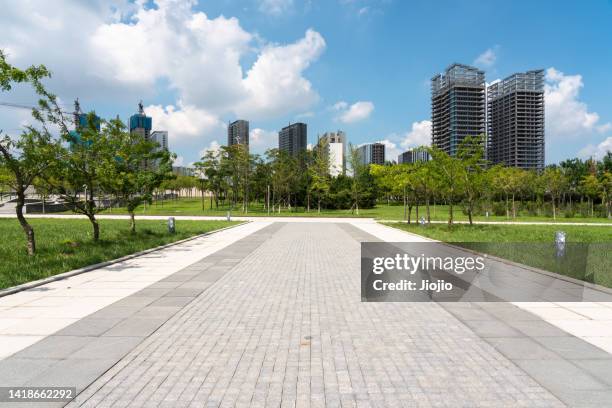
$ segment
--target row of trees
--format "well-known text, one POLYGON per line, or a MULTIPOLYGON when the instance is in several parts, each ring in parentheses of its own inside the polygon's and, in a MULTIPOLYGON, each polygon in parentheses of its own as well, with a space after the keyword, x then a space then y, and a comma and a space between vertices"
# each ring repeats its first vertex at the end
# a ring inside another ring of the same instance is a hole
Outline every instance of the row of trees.
POLYGON ((280 211, 284 208, 289 210, 305 207, 307 212, 315 208, 320 212, 322 208, 347 208, 358 214, 360 208, 372 208, 376 202, 376 191, 373 177, 366 166, 361 164, 356 149, 350 148, 349 163, 353 173, 351 177, 344 175, 331 178, 327 147, 324 142, 311 151, 303 151, 296 157, 278 149, 269 149, 264 156, 249 154, 244 145, 224 146, 217 150, 210 150, 195 164, 196 172, 201 181, 199 185, 201 190, 210 192, 210 208, 218 207, 219 203, 242 209, 243 213, 248 213, 249 204, 254 201, 262 203, 268 212, 280 211))
POLYGON ((330 177, 327 147, 323 144, 294 158, 276 149, 269 150, 264 156, 249 155, 244 147, 239 145, 208 151, 195 166, 201 178, 200 190, 210 192, 210 208, 223 204, 241 208, 246 214, 250 201, 261 201, 269 212, 302 207, 309 211, 313 208, 348 209, 358 213, 359 208, 372 208, 377 202, 404 203, 404 218, 410 222, 415 207, 418 215, 419 206, 425 206, 426 220, 430 220, 430 204, 435 202, 447 204, 449 209, 449 224, 453 223, 457 206, 461 206, 471 223, 476 213, 498 213, 501 204, 507 217, 516 218, 521 204, 530 203, 536 215, 544 215, 544 208, 551 207, 550 215, 556 219, 562 206, 567 214, 572 214, 577 201, 587 201, 590 215, 594 215, 594 202, 602 203, 608 217, 612 217, 612 155, 608 154, 602 161, 572 159, 549 167, 542 172, 528 171, 517 168, 500 166, 488 166, 485 161, 482 137, 468 137, 461 144, 455 158, 436 148, 427 148, 432 157, 432 161, 398 165, 394 164, 363 166, 356 149, 350 146, 347 163, 352 176, 330 177))
POLYGON ((496 203, 502 202, 505 207, 505 214, 508 218, 517 216, 517 202, 528 202, 533 205, 537 214, 542 215, 545 202, 549 202, 552 208, 551 214, 554 219, 558 216, 560 207, 564 205, 567 214, 572 214, 576 200, 587 200, 592 217, 594 203, 598 200, 604 206, 607 218, 612 218, 612 154, 608 154, 601 162, 575 159, 546 167, 543 172, 529 171, 513 167, 495 166, 487 166, 484 160, 482 137, 467 137, 461 144, 455 157, 451 157, 441 150, 434 148, 428 149, 432 157, 431 161, 412 164, 372 166, 370 170, 374 175, 381 194, 389 200, 403 200, 405 211, 405 217, 409 223, 413 207, 416 207, 417 217, 419 204, 426 206, 426 220, 430 220, 430 204, 433 200, 449 205, 448 225, 453 223, 455 206, 461 205, 471 224, 476 212, 495 213, 496 203))
POLYGON ((0 184, 9 187, 17 195, 16 206, 17 218, 27 238, 27 253, 34 256, 36 249, 35 232, 24 216, 23 211, 26 201, 26 190, 32 186, 48 195, 56 195, 78 213, 85 215, 91 223, 93 239, 97 241, 100 235, 100 230, 96 215, 106 207, 104 201, 117 200, 124 204, 131 216, 131 230, 135 231, 134 209, 144 202, 150 202, 154 192, 167 179, 172 177, 170 156, 168 152, 157 149, 157 145, 127 131, 121 120, 100 121, 93 112, 88 115, 87 126, 79 127, 74 132, 69 130, 70 122, 60 108, 57 97, 46 90, 41 81, 51 75, 44 66, 33 66, 23 71, 6 62, 4 54, 0 51, 0 86, 3 91, 8 91, 16 84, 23 83, 31 85, 40 97, 38 106, 32 113, 37 125, 27 127, 16 139, 0 133, 0 184))

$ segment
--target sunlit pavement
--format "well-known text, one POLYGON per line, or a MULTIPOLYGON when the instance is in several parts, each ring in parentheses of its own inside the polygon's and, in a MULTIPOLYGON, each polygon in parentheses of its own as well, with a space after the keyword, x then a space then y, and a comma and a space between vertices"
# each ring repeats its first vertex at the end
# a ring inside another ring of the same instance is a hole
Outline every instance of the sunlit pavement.
MULTIPOLYGON (((80 393, 73 405, 100 406, 523 406, 608 406, 612 404, 612 355, 586 341, 586 337, 607 337, 606 331, 594 331, 601 336, 572 336, 571 327, 560 328, 515 305, 506 303, 479 304, 393 303, 362 303, 360 299, 360 240, 420 241, 424 238, 364 220, 304 219, 293 223, 260 220, 207 237, 208 243, 192 241, 182 250, 169 251, 167 262, 159 263, 168 249, 159 251, 138 269, 125 268, 116 282, 118 271, 93 271, 62 282, 76 285, 78 307, 55 306, 53 298, 70 296, 41 296, 29 299, 23 292, 3 298, 2 313, 36 307, 43 314, 57 307, 57 319, 70 319, 63 329, 51 327, 43 333, 30 332, 32 344, 0 362, 0 384, 77 386, 80 393), (97 298, 114 298, 98 307, 87 301, 97 298), (63 317, 62 311, 82 309, 78 317, 63 317), (130 287, 138 276, 146 281, 140 287, 130 287), (43 304, 24 306, 37 300, 43 304)), ((591 315, 582 320, 605 322, 606 313, 592 311, 612 309, 604 303, 586 307, 591 315)), ((65 286, 52 291, 69 291, 65 286)))

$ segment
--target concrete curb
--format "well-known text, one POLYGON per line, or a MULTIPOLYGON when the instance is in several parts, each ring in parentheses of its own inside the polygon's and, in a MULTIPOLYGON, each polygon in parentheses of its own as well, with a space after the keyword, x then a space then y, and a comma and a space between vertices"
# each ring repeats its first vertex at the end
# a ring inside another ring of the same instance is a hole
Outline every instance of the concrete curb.
POLYGON ((86 266, 81 268, 55 275, 35 281, 29 282, 16 286, 0 290, 0 298, 26 290, 64 279, 121 262, 170 247, 213 234, 243 225, 251 221, 244 221, 237 224, 187 238, 160 246, 148 249, 111 260, 86 266))
POLYGON ((399 228, 395 228, 381 223, 381 225, 398 230, 407 234, 415 235, 421 238, 423 238, 431 242, 437 242, 452 248, 465 251, 474 254, 487 256, 487 258, 492 259, 501 263, 517 267, 537 273, 569 282, 587 288, 608 294, 612 294, 612 289, 596 284, 584 281, 564 275, 548 271, 502 258, 489 254, 482 253, 474 250, 454 245, 450 243, 437 240, 411 232, 405 231, 399 228))

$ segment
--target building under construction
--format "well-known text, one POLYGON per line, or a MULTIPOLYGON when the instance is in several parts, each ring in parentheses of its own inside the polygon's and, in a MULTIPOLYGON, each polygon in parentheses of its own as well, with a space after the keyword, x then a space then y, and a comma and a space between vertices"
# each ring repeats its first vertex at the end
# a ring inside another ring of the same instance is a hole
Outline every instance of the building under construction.
POLYGON ((522 73, 516 73, 501 81, 490 85, 488 89, 488 160, 494 164, 499 164, 526 169, 543 170, 545 161, 544 112, 544 70, 533 70, 522 73))
POLYGON ((431 80, 432 104, 432 145, 441 149, 451 156, 455 156, 462 140, 467 136, 476 136, 485 135, 486 129, 486 110, 485 105, 486 91, 485 76, 484 72, 473 67, 456 63, 449 66, 444 73, 434 76, 431 80))

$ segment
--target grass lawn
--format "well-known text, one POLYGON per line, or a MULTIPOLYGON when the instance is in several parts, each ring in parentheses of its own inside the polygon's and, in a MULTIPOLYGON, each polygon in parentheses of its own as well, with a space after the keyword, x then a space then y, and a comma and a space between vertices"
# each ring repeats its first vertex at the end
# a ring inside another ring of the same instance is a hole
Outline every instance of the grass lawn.
MULTIPOLYGON (((244 214, 239 206, 235 208, 224 206, 210 209, 210 203, 206 198, 204 211, 200 199, 183 198, 176 200, 166 200, 162 203, 161 201, 145 208, 141 206, 136 211, 136 215, 192 215, 225 216, 229 209, 234 216, 249 215, 247 216, 267 216, 263 203, 251 203, 248 213, 244 214)), ((273 216, 348 217, 369 217, 381 220, 403 220, 403 205, 389 205, 383 204, 371 209, 360 209, 358 216, 349 210, 323 210, 318 214, 315 208, 308 212, 302 207, 294 208, 290 211, 286 209, 269 214, 273 216)), ((483 221, 519 221, 548 222, 553 221, 552 217, 521 216, 514 219, 508 219, 504 216, 476 216, 474 220, 483 221)), ((448 217, 448 207, 443 205, 432 205, 430 209, 432 220, 439 221, 446 221, 448 217)), ((571 218, 557 217, 556 222, 581 222, 612 223, 612 221, 604 218, 594 218, 577 216, 571 218)), ((460 221, 468 221, 467 216, 462 213, 461 207, 455 207, 455 218, 460 221)), ((121 214, 128 214, 124 208, 116 208, 104 213, 121 214)), ((419 216, 425 216, 425 207, 421 206, 419 210, 419 216)), ((416 211, 413 207, 412 217, 416 220, 416 211)))
POLYGON ((237 222, 215 221, 176 221, 176 234, 168 234, 166 221, 137 220, 137 233, 129 233, 129 220, 100 220, 100 240, 97 244, 92 241, 92 228, 88 220, 74 219, 29 219, 36 232, 37 254, 33 257, 27 257, 24 234, 16 219, 0 219, 0 288, 6 288, 93 264, 121 257, 132 253, 151 248, 235 224, 237 222))
POLYGON ((604 226, 504 225, 455 225, 450 230, 446 224, 432 224, 427 226, 411 225, 403 223, 388 223, 388 225, 441 241, 454 243, 457 245, 531 266, 609 287, 612 287, 612 227, 604 226), (565 231, 567 241, 565 255, 561 258, 557 258, 554 240, 555 232, 560 230, 565 231))

